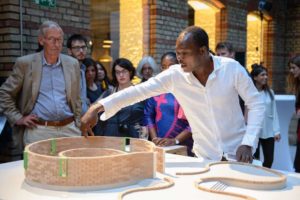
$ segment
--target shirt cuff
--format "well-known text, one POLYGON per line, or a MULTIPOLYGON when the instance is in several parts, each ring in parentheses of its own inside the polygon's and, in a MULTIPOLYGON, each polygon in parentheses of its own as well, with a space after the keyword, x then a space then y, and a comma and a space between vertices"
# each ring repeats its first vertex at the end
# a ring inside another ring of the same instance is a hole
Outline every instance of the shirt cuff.
POLYGON ((105 98, 100 100, 97 103, 101 104, 103 106, 104 110, 105 111, 101 114, 100 119, 100 120, 104 121, 108 119, 113 116, 116 112, 116 108, 115 110, 112 105, 111 106, 109 100, 108 102, 105 98))
POLYGON ((256 149, 257 137, 252 135, 246 134, 243 138, 241 145, 246 145, 250 146, 255 149, 256 149))

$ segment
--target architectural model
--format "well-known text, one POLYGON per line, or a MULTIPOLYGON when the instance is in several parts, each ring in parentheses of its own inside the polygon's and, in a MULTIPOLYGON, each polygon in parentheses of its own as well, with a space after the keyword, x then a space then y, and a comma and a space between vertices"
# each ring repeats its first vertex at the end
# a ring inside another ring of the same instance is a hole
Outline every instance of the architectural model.
POLYGON ((74 137, 60 138, 45 140, 33 143, 25 147, 24 156, 25 181, 31 185, 49 189, 62 190, 87 190, 113 188, 137 183, 138 181, 149 178, 154 178, 156 175, 156 171, 164 173, 164 150, 159 147, 156 147, 153 143, 146 140, 132 138, 110 137, 99 136, 97 137, 74 137))

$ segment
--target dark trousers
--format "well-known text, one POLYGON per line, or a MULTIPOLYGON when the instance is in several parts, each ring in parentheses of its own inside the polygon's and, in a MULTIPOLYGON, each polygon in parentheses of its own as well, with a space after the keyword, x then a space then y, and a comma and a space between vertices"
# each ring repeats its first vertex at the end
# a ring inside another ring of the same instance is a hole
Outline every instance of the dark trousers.
POLYGON ((11 162, 11 161, 22 160, 23 158, 23 154, 15 143, 12 136, 13 136, 12 129, 7 121, 2 132, 0 135, 0 163, 11 162))
POLYGON ((274 137, 272 137, 265 139, 259 138, 259 141, 258 146, 254 155, 255 158, 259 159, 260 157, 260 146, 262 146, 262 147, 264 158, 263 166, 266 167, 271 168, 273 162, 274 154, 274 137))
POLYGON ((298 140, 297 144, 296 153, 294 163, 295 172, 300 173, 300 143, 298 140))

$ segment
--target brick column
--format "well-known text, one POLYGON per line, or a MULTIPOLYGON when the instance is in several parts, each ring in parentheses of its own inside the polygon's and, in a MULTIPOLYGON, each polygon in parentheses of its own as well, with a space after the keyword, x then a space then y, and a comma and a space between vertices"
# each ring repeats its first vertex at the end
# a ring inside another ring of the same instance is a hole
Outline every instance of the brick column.
POLYGON ((162 54, 168 51, 175 51, 175 46, 176 40, 179 34, 182 30, 188 26, 188 5, 186 0, 149 0, 150 12, 150 55, 154 57, 159 64, 160 62, 160 58, 162 54))

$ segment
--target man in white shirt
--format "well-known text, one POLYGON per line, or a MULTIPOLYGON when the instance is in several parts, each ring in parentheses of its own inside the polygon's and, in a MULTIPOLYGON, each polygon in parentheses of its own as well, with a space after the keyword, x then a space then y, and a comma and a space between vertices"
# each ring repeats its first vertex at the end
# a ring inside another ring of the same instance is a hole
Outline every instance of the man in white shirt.
POLYGON ((92 105, 85 115, 81 118, 82 124, 81 130, 83 134, 92 133, 91 129, 97 116, 98 112, 105 111, 101 117, 102 121, 112 116, 120 109, 128 105, 159 94, 170 92, 174 95, 182 107, 189 122, 192 129, 194 144, 193 150, 198 157, 211 160, 220 160, 224 157, 229 158, 236 158, 237 161, 246 162, 252 162, 252 156, 256 148, 257 142, 257 136, 262 124, 264 112, 263 101, 260 99, 259 94, 252 81, 240 64, 232 59, 213 56, 209 53, 208 36, 204 30, 198 27, 193 26, 187 28, 180 33, 176 43, 176 52, 178 60, 180 64, 173 66, 142 84, 136 85, 101 100, 92 105), (249 109, 249 118, 247 128, 245 124, 238 100, 238 94, 244 99, 246 104, 249 109))

